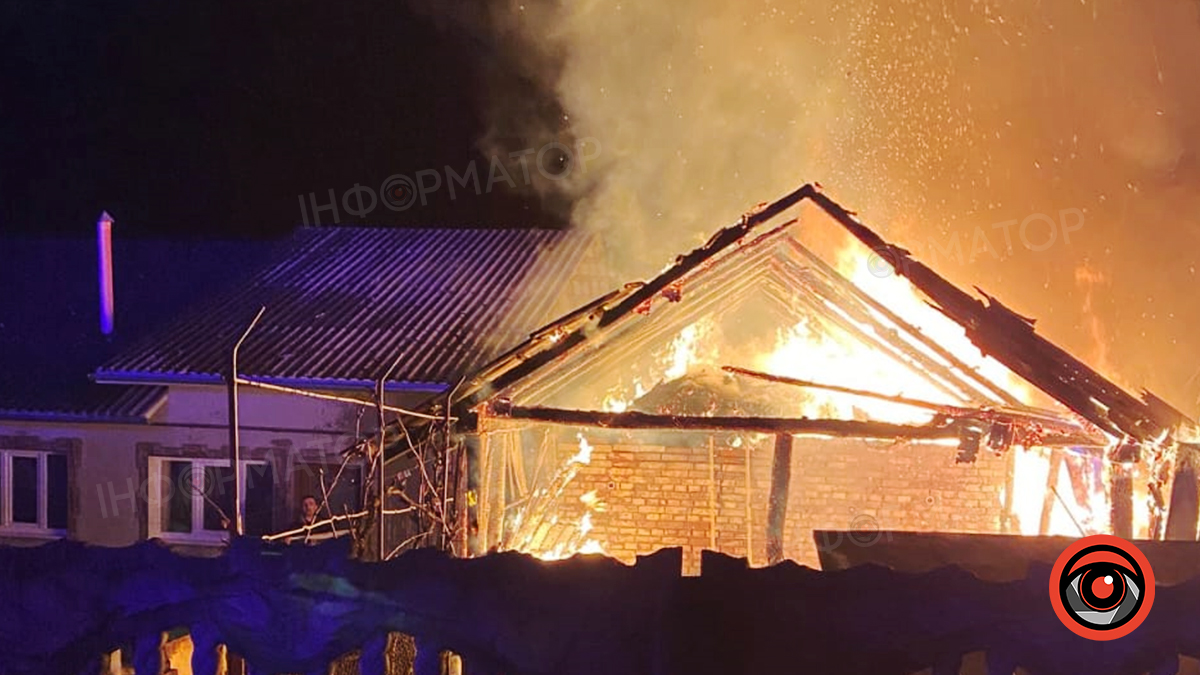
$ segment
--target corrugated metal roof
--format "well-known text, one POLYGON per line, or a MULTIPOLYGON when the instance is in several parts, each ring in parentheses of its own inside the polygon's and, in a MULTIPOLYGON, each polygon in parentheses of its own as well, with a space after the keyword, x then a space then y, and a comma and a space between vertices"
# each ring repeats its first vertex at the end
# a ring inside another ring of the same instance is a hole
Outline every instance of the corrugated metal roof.
POLYGON ((23 407, 19 406, 0 408, 0 420, 36 421, 145 424, 164 401, 168 391, 166 387, 156 386, 121 386, 92 384, 88 386, 81 396, 70 402, 64 402, 62 408, 23 407))
POLYGON ((402 357, 391 384, 414 389, 439 389, 453 383, 527 337, 530 332, 545 323, 592 239, 586 236, 551 230, 316 228, 299 229, 289 253, 261 271, 239 289, 190 314, 137 347, 123 353, 95 371, 98 382, 216 382, 227 368, 231 346, 262 305, 267 311, 239 352, 239 373, 245 377, 322 386, 356 386, 376 380, 397 357, 402 357))

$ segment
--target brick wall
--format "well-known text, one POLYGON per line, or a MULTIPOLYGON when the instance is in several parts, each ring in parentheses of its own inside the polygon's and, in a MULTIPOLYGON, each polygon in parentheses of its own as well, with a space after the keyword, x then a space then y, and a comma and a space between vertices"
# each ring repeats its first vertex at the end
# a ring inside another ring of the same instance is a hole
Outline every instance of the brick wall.
MULTIPOLYGON (((700 551, 710 547, 715 533, 716 549, 736 556, 749 555, 754 564, 765 564, 765 526, 773 448, 771 438, 749 447, 751 495, 747 508, 746 447, 732 448, 723 439, 713 442, 711 482, 709 448, 702 439, 695 447, 594 442, 590 465, 583 466, 558 501, 559 522, 576 523, 587 510, 580 497, 593 490, 606 509, 592 514, 594 529, 588 537, 597 540, 610 555, 627 561, 666 546, 683 546, 687 573, 697 572, 700 551)), ((785 555, 813 568, 819 565, 812 531, 816 529, 868 529, 997 533, 1001 528, 1002 495, 1010 460, 981 451, 975 465, 955 465, 955 447, 929 444, 898 445, 850 440, 797 439, 793 450, 792 477, 785 532, 785 555)), ((578 452, 578 442, 562 440, 555 447, 559 465, 578 452)))
POLYGON ((800 494, 793 493, 789 502, 786 554, 804 564, 816 564, 817 550, 810 531, 817 529, 866 529, 985 533, 1000 533, 1003 510, 1003 491, 1010 469, 1010 459, 981 450, 974 464, 955 464, 956 448, 932 444, 917 444, 901 446, 852 440, 822 441, 807 439, 797 441, 793 464, 793 486, 800 485, 800 494))

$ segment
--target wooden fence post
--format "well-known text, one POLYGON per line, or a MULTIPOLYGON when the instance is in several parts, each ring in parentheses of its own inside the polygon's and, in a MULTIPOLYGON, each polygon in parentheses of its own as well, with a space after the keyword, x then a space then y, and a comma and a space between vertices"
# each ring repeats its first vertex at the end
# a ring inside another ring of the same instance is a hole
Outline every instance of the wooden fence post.
POLYGON ((1166 540, 1196 541, 1198 521, 1200 514, 1200 493, 1196 468, 1195 446, 1180 443, 1177 449, 1174 474, 1166 526, 1166 540))
POLYGON ((1111 528, 1114 535, 1128 540, 1133 538, 1133 490, 1132 465, 1140 458, 1140 447, 1135 443, 1124 443, 1116 448, 1111 456, 1110 494, 1111 510, 1111 528))

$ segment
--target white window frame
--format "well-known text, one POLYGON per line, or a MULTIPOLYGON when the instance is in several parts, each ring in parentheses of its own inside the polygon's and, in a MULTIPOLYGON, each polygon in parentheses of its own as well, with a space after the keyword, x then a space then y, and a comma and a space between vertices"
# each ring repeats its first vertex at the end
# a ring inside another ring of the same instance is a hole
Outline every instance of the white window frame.
MULTIPOLYGON (((51 538, 59 538, 67 535, 67 529, 53 529, 48 526, 48 478, 47 457, 53 455, 67 457, 67 453, 50 451, 0 449, 0 536, 21 536, 51 538), (13 475, 12 462, 13 458, 32 458, 37 460, 38 502, 37 506, 38 514, 37 523, 19 523, 13 521, 13 475)), ((70 488, 68 476, 68 492, 70 488)))
MULTIPOLYGON (((228 531, 205 530, 203 526, 205 499, 199 495, 193 495, 191 501, 192 531, 187 533, 162 531, 162 500, 167 481, 164 480, 165 465, 172 462, 191 463, 191 476, 205 475, 204 468, 209 467, 227 468, 231 465, 228 459, 170 456, 150 456, 148 460, 148 473, 147 488, 148 506, 147 521, 149 538, 157 538, 170 543, 221 544, 228 541, 228 531)), ((244 517, 246 490, 247 467, 269 464, 265 461, 241 460, 241 479, 238 489, 244 517)), ((178 489, 178 485, 171 488, 178 489)))

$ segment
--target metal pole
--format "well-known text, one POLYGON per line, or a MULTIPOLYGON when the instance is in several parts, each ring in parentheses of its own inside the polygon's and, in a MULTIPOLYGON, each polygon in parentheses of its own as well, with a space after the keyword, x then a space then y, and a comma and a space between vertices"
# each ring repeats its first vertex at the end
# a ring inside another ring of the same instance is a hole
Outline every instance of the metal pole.
POLYGON ((230 375, 228 379, 228 389, 230 456, 234 479, 234 513, 231 525, 236 536, 242 536, 244 532, 244 524, 242 488, 242 470, 240 462, 240 450, 237 383, 238 379, 238 354, 241 346, 263 315, 266 309, 263 305, 232 348, 230 375))
POLYGON ((385 487, 384 474, 385 469, 384 456, 386 425, 384 406, 385 378, 381 378, 377 383, 375 392, 378 404, 378 447, 376 460, 379 464, 376 471, 377 483, 376 490, 378 505, 376 517, 377 523, 377 533, 378 561, 383 562, 386 556, 385 541, 385 526, 384 522, 385 500, 384 491, 385 487))
POLYGON ((384 519, 385 515, 385 482, 384 478, 385 466, 386 416, 385 393, 386 383, 403 359, 402 353, 393 362, 384 374, 376 383, 376 398, 378 417, 378 446, 377 461, 379 462, 377 472, 377 493, 378 501, 377 522, 377 534, 378 560, 382 563, 386 558, 387 554, 384 519))
POLYGON ((112 244, 112 226, 114 222, 111 216, 105 211, 101 215, 97 223, 98 248, 99 260, 100 304, 100 323, 101 333, 106 336, 111 336, 114 328, 114 298, 112 244))

